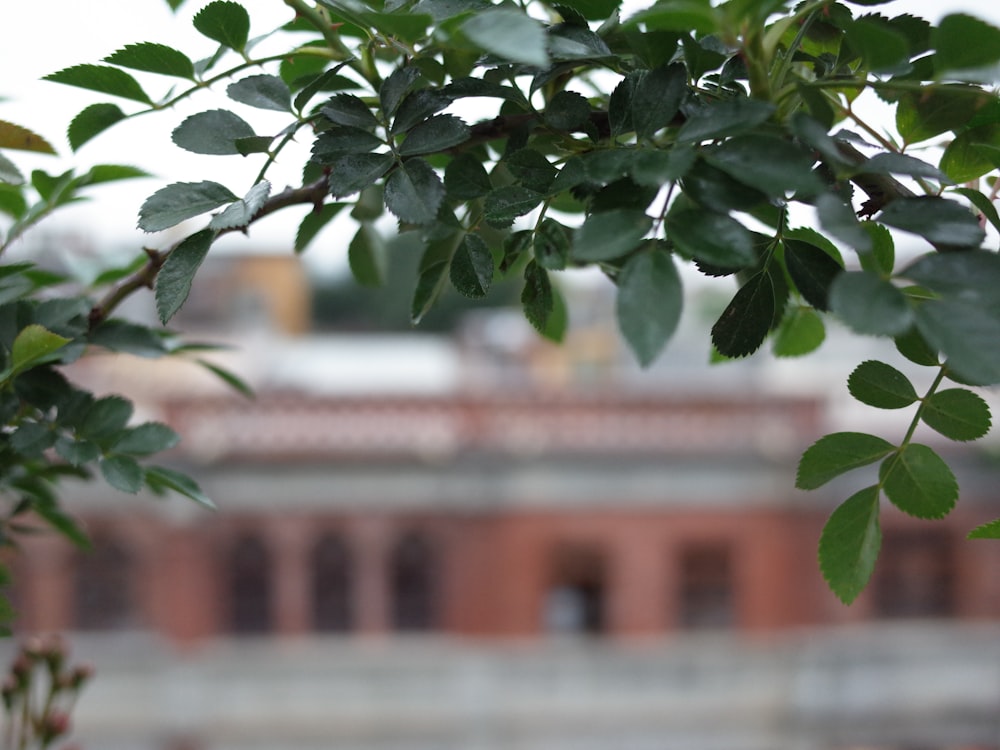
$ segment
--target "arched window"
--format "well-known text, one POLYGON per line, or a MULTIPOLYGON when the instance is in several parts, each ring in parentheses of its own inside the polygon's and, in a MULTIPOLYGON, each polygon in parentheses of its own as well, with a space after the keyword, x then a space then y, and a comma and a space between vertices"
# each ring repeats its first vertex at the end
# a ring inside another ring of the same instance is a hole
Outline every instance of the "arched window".
POLYGON ((93 537, 92 549, 79 552, 74 568, 74 626, 81 630, 119 630, 138 625, 134 596, 135 589, 132 559, 126 548, 116 541, 105 537, 93 537))
POLYGON ((258 634, 270 632, 272 625, 271 563, 269 554, 262 540, 254 535, 245 535, 237 539, 229 550, 227 570, 229 601, 229 627, 231 632, 238 634, 258 634))
POLYGON ((426 537, 416 533, 411 533, 402 537, 393 548, 390 569, 391 583, 392 623, 395 630, 410 631, 429 630, 437 625, 436 606, 436 576, 434 552, 426 537))
POLYGON ((605 602, 605 568, 603 554, 591 545, 560 545, 554 552, 550 582, 544 603, 543 624, 547 632, 567 634, 600 634, 606 629, 605 602))
POLYGON ((311 557, 313 625, 316 630, 326 632, 345 632, 352 629, 354 622, 354 616, 352 604, 352 577, 353 573, 351 555, 347 545, 339 535, 325 534, 317 542, 313 548, 311 557))

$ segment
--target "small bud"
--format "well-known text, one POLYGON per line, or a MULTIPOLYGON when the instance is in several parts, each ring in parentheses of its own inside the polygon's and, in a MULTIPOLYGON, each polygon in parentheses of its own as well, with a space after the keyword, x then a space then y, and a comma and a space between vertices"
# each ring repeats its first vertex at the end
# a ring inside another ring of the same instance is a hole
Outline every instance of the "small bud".
POLYGON ((20 686, 27 685, 30 681, 30 676, 33 666, 33 662, 26 653, 22 652, 17 657, 12 664, 10 669, 10 673, 20 686))
POLYGON ((93 677, 95 671, 93 666, 89 664, 82 664, 74 668, 70 674, 71 684, 72 688, 78 690, 85 683, 93 677))
POLYGON ((9 711, 13 706, 15 697, 21 692, 21 687, 16 678, 12 675, 8 675, 4 680, 0 689, 0 697, 5 708, 9 711))
POLYGON ((53 710, 46 715, 43 722, 40 733, 43 744, 66 734, 70 728, 70 717, 68 713, 61 711, 53 710))

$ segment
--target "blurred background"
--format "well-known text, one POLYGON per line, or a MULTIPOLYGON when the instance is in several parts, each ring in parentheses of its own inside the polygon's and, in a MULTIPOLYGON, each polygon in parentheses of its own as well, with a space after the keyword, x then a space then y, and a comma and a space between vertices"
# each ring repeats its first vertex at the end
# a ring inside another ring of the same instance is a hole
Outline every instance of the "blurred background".
MULTIPOLYGON (((184 437, 168 460, 196 478, 220 508, 214 515, 183 500, 124 496, 99 484, 67 487, 66 507, 86 522, 95 550, 83 554, 56 537, 33 537, 15 566, 16 633, 60 632, 97 673, 74 713, 75 736, 89 750, 515 750, 849 750, 980 750, 1000 748, 1000 544, 963 539, 971 527, 1000 516, 1000 474, 995 436, 960 450, 928 431, 917 438, 945 454, 961 482, 961 503, 946 520, 924 523, 885 508, 883 547, 874 580, 855 604, 845 608, 826 588, 815 558, 820 529, 836 504, 867 482, 851 476, 808 494, 793 489, 801 451, 822 434, 844 428, 900 436, 908 418, 865 408, 848 397, 846 376, 882 348, 832 327, 820 352, 802 361, 759 356, 712 366, 706 332, 733 290, 691 284, 681 330, 656 365, 638 370, 614 329, 612 286, 593 275, 565 275, 570 331, 560 347, 541 340, 517 310, 518 288, 494 287, 487 304, 466 302, 452 292, 416 331, 407 323, 415 253, 404 238, 389 242, 391 273, 383 290, 361 289, 345 272, 343 257, 353 229, 334 224, 302 260, 289 250, 293 229, 263 223, 210 256, 174 326, 194 339, 231 345, 226 351, 198 354, 246 379, 257 395, 249 400, 190 362, 104 355, 78 362, 71 375, 98 394, 123 393, 136 401, 139 418, 167 421, 184 437)), ((127 159, 159 171, 157 182, 108 193, 25 239, 18 254, 86 276, 152 242, 120 227, 164 180, 204 178, 174 150, 146 155, 108 137, 70 158, 84 164, 127 159)), ((96 59, 130 41, 169 39, 164 23, 185 24, 150 1, 150 16, 135 17, 133 0, 89 9, 95 37, 39 72, 96 59)), ((0 104, 0 117, 29 126, 61 145, 61 128, 84 104, 53 83, 0 104), (39 101, 71 111, 52 115, 39 101)), ((6 55, 39 56, 26 31, 40 13, 5 8, 6 55)), ((42 34, 72 27, 78 4, 55 2, 42 34)), ((152 322, 153 301, 142 294, 129 301, 128 316, 152 322)), ((899 358, 888 360, 926 387, 927 378, 899 358)))

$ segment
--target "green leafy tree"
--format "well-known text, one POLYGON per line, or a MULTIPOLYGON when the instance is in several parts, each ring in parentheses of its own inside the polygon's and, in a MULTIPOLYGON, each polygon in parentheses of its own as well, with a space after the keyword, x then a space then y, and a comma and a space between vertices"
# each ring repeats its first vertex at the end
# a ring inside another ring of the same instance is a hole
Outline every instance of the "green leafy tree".
MULTIPOLYGON (((910 429, 891 438, 854 432, 829 434, 804 452, 796 480, 800 488, 813 489, 849 471, 868 471, 871 482, 832 513, 819 544, 820 564, 832 590, 847 603, 865 587, 878 556, 880 498, 919 518, 941 518, 958 500, 958 484, 944 459, 912 438, 920 423, 963 443, 984 436, 992 424, 987 404, 968 386, 1000 383, 1000 260, 985 229, 1000 227, 994 203, 1000 152, 1000 100, 990 86, 1000 71, 1000 30, 967 14, 947 15, 937 26, 906 13, 889 17, 869 9, 879 0, 842 4, 826 0, 661 0, 625 14, 617 0, 284 0, 290 19, 281 29, 256 29, 248 8, 232 0, 213 0, 193 16, 196 30, 219 46, 210 58, 197 60, 163 40, 144 40, 46 78, 101 95, 68 125, 68 142, 75 151, 124 120, 150 113, 166 118, 181 100, 207 101, 206 109, 176 123, 171 144, 201 155, 259 159, 260 171, 251 184, 228 186, 214 180, 211 159, 201 179, 161 186, 143 202, 139 228, 154 233, 206 214, 201 228, 170 247, 148 251, 130 268, 112 270, 78 295, 65 294, 58 278, 25 264, 0 267, 0 410, 6 425, 0 444, 0 484, 11 505, 2 530, 10 541, 20 514, 32 510, 79 543, 86 541, 59 504, 53 483, 94 468, 124 492, 172 489, 209 504, 190 478, 138 460, 171 446, 179 438, 163 424, 130 425, 131 405, 122 398, 93 399, 60 375, 60 368, 95 347, 172 356, 186 351, 173 334, 117 319, 118 304, 138 290, 152 286, 163 325, 182 307, 200 266, 218 238, 293 205, 313 205, 291 243, 298 253, 340 212, 350 212, 358 228, 345 251, 358 282, 377 286, 385 274, 385 241, 375 223, 387 210, 421 255, 409 295, 409 320, 418 325, 449 285, 468 298, 485 298, 499 279, 518 285, 525 316, 541 335, 559 341, 567 323, 557 277, 569 268, 597 266, 615 288, 617 325, 639 363, 649 365, 668 344, 683 310, 680 266, 692 266, 735 293, 708 334, 719 358, 748 357, 770 341, 778 355, 806 355, 821 345, 829 315, 927 369, 932 386, 920 394, 906 375, 883 361, 863 361, 848 379, 851 395, 874 409, 912 409, 910 429), (273 192, 268 172, 294 138, 313 144, 299 186, 273 192), (887 131, 859 115, 861 95, 875 96, 895 112, 895 128, 887 131), (897 263, 892 229, 917 236, 925 249, 917 258, 897 263), (286 126, 262 130, 230 107, 284 114, 286 126), (280 54, 255 55, 263 38, 285 40, 280 54), (457 116, 468 99, 484 113, 473 122, 457 116), (208 87, 225 90, 229 104, 208 99, 208 87)), ((0 154, 0 210, 11 219, 2 246, 97 183, 140 176, 137 170, 103 164, 82 175, 34 172, 28 180, 0 154)), ((53 150, 23 126, 0 122, 0 149, 53 150)), ((1000 519, 970 532, 975 538, 1000 536, 1000 519)))

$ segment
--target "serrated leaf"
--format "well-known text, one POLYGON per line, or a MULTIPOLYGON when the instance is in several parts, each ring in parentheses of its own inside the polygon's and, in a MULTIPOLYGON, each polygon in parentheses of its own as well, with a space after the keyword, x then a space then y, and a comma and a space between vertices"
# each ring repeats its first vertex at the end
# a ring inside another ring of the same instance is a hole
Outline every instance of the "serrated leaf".
POLYGON ((1000 256, 993 252, 979 251, 968 251, 963 253, 931 254, 925 255, 906 268, 901 274, 907 278, 946 297, 979 303, 985 307, 998 307, 997 292, 1000 287, 1000 256))
POLYGON ((205 229, 187 237, 171 251, 157 276, 155 290, 157 312, 162 323, 166 324, 181 307, 189 295, 194 276, 204 259, 217 235, 213 230, 205 229))
POLYGON ((879 475, 882 488, 889 500, 905 513, 922 519, 936 519, 945 517, 954 506, 958 497, 958 484, 949 467, 932 448, 920 444, 908 444, 897 453, 887 458, 881 465, 879 475))
POLYGON ((677 135, 677 141, 699 142, 710 139, 715 139, 747 132, 768 120, 775 111, 774 105, 758 99, 740 98, 715 102, 691 113, 677 135))
POLYGON ((843 603, 850 604, 866 586, 871 577, 881 545, 881 533, 879 521, 879 490, 876 485, 860 490, 845 501, 834 511, 825 525, 819 541, 819 563, 824 577, 831 589, 843 603))
POLYGON ((914 403, 919 398, 912 384, 904 374, 888 364, 874 360, 869 360, 860 364, 851 374, 848 379, 848 390, 858 401, 877 408, 890 409, 904 408, 914 403))
POLYGON ((196 359, 195 362, 207 370, 222 381, 228 386, 245 397, 251 399, 255 398, 254 391, 248 383, 238 376, 229 370, 204 359, 196 359))
POLYGON ((502 163, 521 186, 540 193, 546 193, 549 189, 558 173, 556 169, 541 152, 531 148, 522 148, 505 158, 502 163))
POLYGON ((406 132, 432 115, 442 110, 452 102, 452 97, 440 89, 434 88, 425 88, 412 91, 403 98, 397 109, 389 132, 394 135, 406 132))
POLYGON ((990 124, 971 128, 958 133, 956 137, 948 144, 940 160, 940 168, 956 183, 971 182, 997 168, 998 158, 995 149, 1000 139, 1000 125, 990 124))
POLYGON ((989 432, 992 422, 989 406, 980 396, 966 389, 957 388, 935 392, 925 400, 921 418, 930 427, 951 440, 964 442, 979 439, 989 432))
POLYGON ((964 206, 956 202, 934 196, 923 196, 912 198, 900 198, 892 201, 884 208, 878 220, 887 225, 923 236, 929 242, 956 248, 974 248, 979 246, 985 238, 985 233, 972 213, 964 206))
POLYGON ((966 538, 970 539, 1000 539, 1000 518, 996 520, 983 524, 970 531, 966 538))
POLYGON ((263 180, 251 188, 244 198, 229 205, 221 212, 212 218, 209 224, 209 228, 217 231, 248 226, 258 212, 265 204, 270 194, 271 185, 268 181, 263 180))
POLYGON ((147 422, 129 429, 114 443, 112 450, 118 453, 133 456, 144 456, 167 450, 177 445, 180 440, 179 435, 167 425, 156 422, 147 422))
POLYGON ((480 161, 470 154, 464 153, 451 160, 445 170, 444 183, 448 198, 452 200, 468 201, 484 196, 493 188, 488 174, 480 161))
POLYGON ((229 110, 217 109, 194 114, 185 119, 172 133, 172 140, 177 146, 194 153, 209 155, 237 155, 241 153, 236 144, 237 140, 256 136, 253 129, 245 120, 229 110))
POLYGON ((507 185, 493 190, 486 195, 484 202, 484 211, 487 224, 497 228, 504 228, 511 225, 516 218, 530 212, 542 202, 543 196, 538 192, 516 185, 507 185))
POLYGON ((704 157, 707 162, 737 180, 764 192, 773 197, 781 197, 790 192, 814 194, 823 186, 812 170, 815 160, 812 154, 786 140, 772 136, 757 134, 744 134, 730 138, 716 148, 705 150, 704 157))
POLYGON ((848 23, 844 29, 846 38, 851 46, 865 61, 869 69, 876 72, 891 73, 906 72, 910 51, 909 45, 905 36, 888 25, 869 18, 859 18, 848 23))
POLYGON ((155 357, 163 355, 167 350, 163 338, 146 326, 135 324, 121 319, 113 319, 106 321, 91 331, 88 340, 91 345, 104 347, 111 351, 124 352, 146 357, 155 357))
POLYGON ((844 270, 838 262, 822 249, 805 241, 793 239, 784 239, 784 255, 786 268, 802 297, 817 309, 825 311, 829 309, 829 290, 835 278, 844 270))
POLYGON ((985 21, 966 14, 951 14, 944 16, 932 33, 932 43, 936 51, 934 57, 935 71, 939 78, 947 77, 987 83, 992 83, 996 78, 1000 61, 1000 30, 985 21))
POLYGON ((857 168, 857 173, 886 174, 899 174, 932 179, 943 184, 951 184, 951 180, 940 170, 932 165, 908 155, 896 153, 881 153, 870 158, 857 168))
POLYGON ((945 355, 948 367, 970 381, 982 385, 1000 383, 1000 347, 996 346, 1000 338, 1000 311, 984 309, 979 302, 954 299, 926 301, 917 307, 916 314, 917 328, 930 345, 945 355))
POLYGON ((367 130, 348 126, 335 126, 321 133, 314 143, 312 149, 312 160, 317 163, 325 165, 330 164, 344 154, 369 152, 385 145, 383 140, 367 130))
POLYGON ((21 422, 9 435, 9 448, 22 455, 20 460, 40 458, 44 452, 55 444, 57 436, 49 424, 35 422, 21 422))
POLYGON ((85 143, 97 135, 127 117, 118 106, 110 103, 97 103, 89 106, 80 112, 70 123, 67 134, 72 150, 77 150, 85 143))
POLYGON ((430 310, 440 294, 448 275, 449 264, 447 260, 439 260, 429 264, 420 271, 411 305, 411 323, 417 325, 430 310))
POLYGON ((542 25, 523 11, 505 8, 499 8, 476 14, 461 24, 461 32, 476 46, 507 61, 542 67, 549 65, 546 35, 542 25))
POLYGON ((571 130, 581 126, 589 120, 591 110, 590 105, 586 98, 579 93, 565 90, 555 94, 548 103, 542 117, 548 126, 560 130, 571 130))
POLYGON ((90 441, 84 440, 76 440, 65 437, 61 437, 56 440, 54 448, 57 454, 71 465, 79 467, 97 460, 101 454, 100 446, 90 441))
POLYGON ((773 324, 776 310, 775 293, 772 279, 769 273, 762 271, 751 277, 737 292, 733 299, 713 326, 711 332, 712 341, 718 352, 729 358, 748 356, 754 352, 761 346, 773 324))
POLYGON ((397 151, 403 156, 410 156, 440 152, 466 141, 470 136, 471 130, 461 119, 453 115, 435 115, 417 125, 408 131, 405 139, 397 151))
POLYGON ((638 138, 649 138, 657 131, 667 126, 677 113, 682 97, 686 90, 687 72, 683 64, 675 63, 648 72, 636 81, 632 90, 630 104, 631 124, 638 138))
POLYGON ((51 356, 72 341, 55 333, 38 324, 32 324, 27 326, 18 333, 13 342, 11 349, 11 369, 16 373, 36 365, 50 360, 51 356))
POLYGON ((118 396, 108 396, 93 401, 87 409, 78 430, 79 434, 89 439, 100 440, 114 435, 124 429, 131 418, 134 410, 133 404, 125 398, 118 396))
POLYGON ((686 255, 721 267, 740 268, 752 265, 757 260, 753 248, 753 236, 742 224, 728 216, 705 210, 699 207, 692 206, 668 212, 666 222, 667 237, 686 255))
POLYGON ((109 164, 99 164, 92 167, 76 181, 79 186, 88 186, 123 180, 150 177, 149 173, 141 169, 127 165, 109 164))
POLYGON ((646 367, 656 359, 677 328, 683 307, 683 291, 680 278, 670 255, 662 250, 655 248, 648 251, 638 253, 629 259, 620 272, 617 279, 616 316, 620 331, 641 365, 646 367))
POLYGON ((378 121, 367 104, 355 95, 341 93, 331 98, 321 109, 321 114, 335 124, 366 129, 372 129, 378 126, 378 121))
POLYGON ((0 149, 13 149, 54 155, 56 151, 43 137, 24 127, 4 120, 0 120, 0 149))
POLYGON ((525 317, 534 328, 541 333, 546 332, 551 317, 555 308, 555 299, 548 273, 533 260, 526 265, 524 272, 524 285, 520 299, 525 317))
POLYGON ((796 488, 807 490, 816 489, 833 479, 851 470, 874 463, 895 450, 895 446, 883 439, 866 433, 850 432, 839 432, 822 437, 806 450, 799 462, 796 479, 796 488))
POLYGON ((92 64, 81 64, 61 70, 43 77, 44 80, 60 83, 121 97, 147 104, 153 103, 133 76, 117 68, 92 64))
POLYGON ((979 87, 956 84, 924 87, 919 92, 907 93, 900 97, 896 111, 896 125, 900 134, 907 143, 916 143, 927 140, 950 130, 959 130, 967 125, 976 113, 993 101, 993 97, 979 87))
POLYGON ((464 296, 471 298, 480 298, 486 296, 492 283, 494 268, 493 256, 486 242, 477 234, 471 233, 465 235, 455 252, 450 265, 450 280, 455 289, 464 296))
POLYGON ((825 327, 822 319, 812 308, 795 306, 790 308, 782 320, 774 335, 773 354, 777 357, 794 357, 806 355, 819 348, 825 339, 825 327))
POLYGON ((207 5, 195 15, 192 22, 196 29, 205 36, 225 46, 238 51, 243 51, 247 43, 250 26, 250 18, 248 13, 239 3, 228 0, 216 0, 207 5))
POLYGON ((163 44, 147 42, 128 45, 104 58, 104 62, 133 69, 174 77, 189 79, 194 79, 195 72, 193 63, 184 53, 163 44))
POLYGON ((287 84, 280 77, 264 74, 260 74, 243 78, 229 85, 226 90, 227 96, 233 100, 257 108, 285 112, 291 112, 291 92, 287 84))
POLYGON ((19 191, 11 190, 11 186, 17 187, 25 183, 24 177, 16 165, 0 153, 0 183, 8 187, 0 189, 0 210, 18 219, 25 207, 23 197, 19 191), (24 205, 23 210, 18 206, 24 205))
POLYGON ((382 110, 386 118, 393 116, 403 99, 421 79, 420 69, 411 65, 398 68, 385 79, 380 87, 379 96, 382 110))
POLYGON ((824 230, 834 237, 846 243, 863 255, 872 252, 874 242, 872 237, 858 221, 853 208, 835 195, 828 193, 824 193, 817 198, 816 203, 817 216, 824 230))
POLYGON ((237 200, 237 196, 221 184, 211 181, 205 181, 196 183, 174 183, 161 189, 146 199, 140 210, 138 227, 146 232, 156 232, 172 227, 186 220, 237 200))
POLYGON ((852 271, 839 274, 831 284, 829 300, 831 310, 855 331, 862 334, 895 336, 906 331, 913 322, 913 312, 904 294, 887 280, 869 272, 852 271))
POLYGON ((978 190, 960 187, 955 188, 951 191, 960 194, 970 201, 973 205, 980 213, 996 230, 1000 231, 1000 215, 995 206, 988 197, 978 190))
POLYGON ((700 34, 709 34, 717 30, 720 18, 707 0, 672 0, 671 2, 659 3, 630 17, 624 24, 627 28, 642 23, 650 30, 680 31, 685 32, 695 31, 700 34))
POLYGON ((171 490, 181 494, 210 510, 216 510, 216 506, 202 491, 196 482, 186 475, 168 468, 157 466, 146 467, 145 476, 145 481, 152 491, 161 493, 165 490, 171 490))
POLYGON ((546 217, 537 228, 532 239, 532 252, 537 263, 542 267, 548 270, 562 270, 566 268, 570 255, 570 234, 569 229, 552 218, 546 217))
POLYGON ((386 269, 385 244, 380 234, 370 222, 362 222, 349 245, 348 250, 349 267, 355 280, 362 286, 371 287, 381 286, 384 280, 386 269))
POLYGON ((608 211, 591 214, 574 234, 571 254, 575 260, 583 262, 596 262, 615 259, 628 253, 637 247, 652 225, 652 219, 640 210, 630 209, 615 209, 608 211))
POLYGON ((317 211, 310 211, 302 220, 296 233, 294 248, 295 253, 302 253, 322 229, 341 211, 345 204, 341 203, 326 203, 317 211))
POLYGON ((386 173, 395 162, 394 156, 390 153, 366 153, 362 154, 346 154, 333 159, 329 168, 329 182, 331 195, 338 198, 347 196, 359 192, 373 184, 386 173))
POLYGON ((429 224, 434 222, 445 193, 443 183, 429 163, 418 157, 406 161, 390 175, 385 184, 384 197, 386 207, 402 221, 414 224, 429 224))

